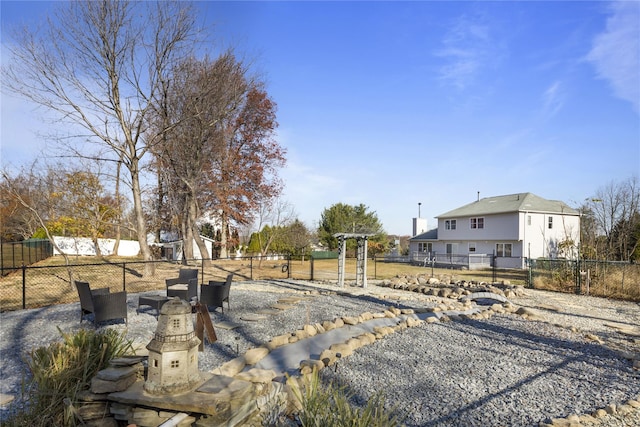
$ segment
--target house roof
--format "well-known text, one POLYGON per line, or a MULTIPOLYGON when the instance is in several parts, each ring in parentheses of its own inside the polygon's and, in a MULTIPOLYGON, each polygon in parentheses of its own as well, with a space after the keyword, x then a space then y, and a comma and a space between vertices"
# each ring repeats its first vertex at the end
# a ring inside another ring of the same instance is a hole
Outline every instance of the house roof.
POLYGON ((428 230, 428 231, 410 238, 409 240, 427 240, 425 239, 432 240, 437 240, 438 229, 431 229, 433 230, 428 230))
POLYGON ((435 218, 441 218, 464 217, 482 215, 486 215, 515 212, 525 212, 548 213, 571 215, 579 215, 578 211, 570 207, 561 201, 551 200, 544 199, 531 193, 519 193, 515 194, 483 198, 479 200, 442 214, 435 218))

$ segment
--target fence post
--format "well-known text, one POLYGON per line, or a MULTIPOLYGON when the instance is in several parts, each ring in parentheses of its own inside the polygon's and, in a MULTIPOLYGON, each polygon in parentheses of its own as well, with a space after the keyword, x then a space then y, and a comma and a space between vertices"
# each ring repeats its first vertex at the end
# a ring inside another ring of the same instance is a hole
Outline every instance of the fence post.
POLYGON ((493 255, 493 259, 492 266, 493 264, 492 275, 492 280, 493 284, 496 284, 497 282, 497 271, 496 266, 497 262, 495 252, 495 250, 494 249, 493 255))
POLYGON ((576 283, 575 289, 575 293, 577 294, 581 294, 581 271, 580 259, 578 258, 575 263, 576 264, 575 271, 575 285, 576 283))
POLYGON ((126 262, 123 262, 122 265, 122 275, 123 291, 126 291, 126 262))
POLYGON ((312 255, 310 258, 310 280, 313 281, 314 279, 314 258, 312 255))
POLYGON ((26 307, 26 266, 23 261, 22 266, 22 309, 24 310, 26 307))
POLYGON ((287 278, 290 279, 291 279, 291 255, 289 254, 287 258, 287 278))
POLYGON ((253 256, 251 256, 250 259, 250 280, 253 280, 253 256))

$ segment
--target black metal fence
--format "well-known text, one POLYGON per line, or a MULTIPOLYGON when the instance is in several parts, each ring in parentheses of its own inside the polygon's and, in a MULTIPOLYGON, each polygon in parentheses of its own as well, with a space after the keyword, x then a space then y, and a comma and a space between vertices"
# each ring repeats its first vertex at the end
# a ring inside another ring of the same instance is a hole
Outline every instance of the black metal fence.
MULTIPOLYGON (((118 262, 106 260, 100 263, 83 262, 83 257, 75 257, 75 264, 63 265, 63 260, 54 258, 55 265, 23 265, 3 268, 3 275, 0 279, 0 311, 23 309, 62 303, 78 302, 78 296, 73 283, 76 279, 89 282, 92 288, 110 288, 112 292, 123 290, 132 293, 165 289, 165 279, 177 277, 179 269, 185 267, 198 268, 200 283, 206 283, 210 280, 221 281, 230 273, 234 273, 234 281, 294 279, 305 280, 337 280, 338 261, 333 255, 318 259, 294 259, 284 256, 242 257, 226 260, 191 260, 180 263, 165 261, 134 261, 118 262)), ((640 265, 622 262, 551 260, 530 260, 527 269, 499 269, 494 266, 486 269, 467 272, 477 278, 495 283, 502 281, 514 283, 523 283, 532 288, 584 294, 640 301, 640 265)), ((367 277, 375 279, 397 274, 406 274, 408 263, 377 256, 367 269, 367 277)), ((355 280, 356 259, 348 258, 345 263, 345 280, 355 280)), ((433 270, 442 267, 432 263, 415 268, 433 270)))
POLYGON ((111 262, 107 259, 101 263, 83 263, 80 256, 75 264, 63 265, 31 266, 25 265, 6 269, 5 274, 0 280, 0 311, 22 309, 63 303, 78 302, 78 296, 74 286, 76 280, 89 282, 92 289, 108 287, 112 292, 124 290, 133 293, 156 290, 165 290, 165 279, 178 276, 179 268, 198 268, 200 283, 206 283, 210 280, 221 281, 230 273, 234 273, 234 280, 281 279, 291 278, 290 259, 282 257, 261 258, 257 257, 246 257, 229 260, 216 260, 212 261, 190 260, 179 263, 164 261, 141 261, 111 262))
POLYGON ((614 298, 627 299, 640 301, 640 265, 635 263, 610 261, 582 260, 537 259, 529 261, 529 286, 538 289, 550 289, 559 291, 614 298))
POLYGON ((30 265, 47 258, 53 256, 53 247, 51 243, 48 239, 30 239, 25 241, 15 242, 3 242, 0 245, 0 275, 3 276, 14 270, 14 269, 23 265, 30 265))

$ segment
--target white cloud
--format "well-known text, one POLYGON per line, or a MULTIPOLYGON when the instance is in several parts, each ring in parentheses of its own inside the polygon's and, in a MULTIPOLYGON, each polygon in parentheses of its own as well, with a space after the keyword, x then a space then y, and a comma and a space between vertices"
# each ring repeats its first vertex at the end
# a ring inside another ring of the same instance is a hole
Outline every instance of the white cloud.
POLYGON ((452 85, 460 90, 465 89, 473 80, 477 74, 491 59, 491 38, 489 34, 489 26, 482 23, 472 21, 466 16, 461 16, 446 35, 442 43, 442 49, 436 51, 434 55, 444 58, 446 62, 440 69, 440 79, 446 83, 452 85))
POLYGON ((564 103, 564 91, 561 82, 555 81, 544 91, 543 96, 543 113, 544 117, 548 118, 555 115, 562 107, 564 103))
POLYGON ((615 96, 631 103, 636 112, 640 113, 640 2, 632 1, 616 1, 611 4, 611 13, 606 23, 606 29, 595 37, 592 48, 586 59, 593 64, 599 77, 608 81, 612 88, 615 96))

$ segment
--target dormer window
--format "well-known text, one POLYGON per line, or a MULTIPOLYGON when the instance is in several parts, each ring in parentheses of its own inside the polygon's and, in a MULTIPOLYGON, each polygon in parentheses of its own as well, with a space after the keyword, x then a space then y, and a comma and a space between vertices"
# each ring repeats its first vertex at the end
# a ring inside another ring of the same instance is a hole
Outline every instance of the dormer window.
POLYGON ((456 226, 457 220, 453 219, 455 220, 445 220, 445 229, 448 230, 455 230, 456 228, 456 226))

